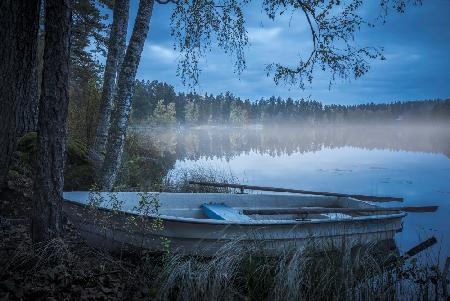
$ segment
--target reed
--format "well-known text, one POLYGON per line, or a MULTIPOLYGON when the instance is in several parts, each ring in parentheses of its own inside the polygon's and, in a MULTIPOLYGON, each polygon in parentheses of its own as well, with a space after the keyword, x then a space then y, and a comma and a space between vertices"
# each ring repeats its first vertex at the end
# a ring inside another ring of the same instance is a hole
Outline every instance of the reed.
POLYGON ((429 253, 409 261, 403 260, 396 249, 388 249, 386 245, 375 244, 355 249, 350 252, 343 249, 337 249, 327 252, 317 252, 313 245, 301 250, 290 250, 276 257, 265 255, 257 250, 257 245, 253 248, 244 248, 237 240, 225 245, 211 258, 192 256, 185 256, 175 253, 167 255, 161 267, 161 271, 154 285, 159 288, 156 298, 160 300, 362 300, 412 300, 445 299, 445 288, 448 284, 448 276, 441 272, 429 253))
POLYGON ((212 187, 195 185, 191 185, 189 181, 205 181, 229 183, 238 183, 238 178, 229 170, 205 164, 198 164, 189 168, 181 169, 169 172, 162 182, 161 190, 169 192, 184 192, 207 193, 215 192, 222 193, 228 193, 237 192, 240 190, 227 187, 212 187))

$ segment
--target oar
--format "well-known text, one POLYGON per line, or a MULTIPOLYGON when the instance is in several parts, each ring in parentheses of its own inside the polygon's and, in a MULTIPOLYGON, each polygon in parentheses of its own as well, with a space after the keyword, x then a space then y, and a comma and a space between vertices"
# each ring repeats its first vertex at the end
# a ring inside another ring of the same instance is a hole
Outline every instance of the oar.
MULTIPOLYGON (((437 243, 437 239, 433 236, 432 237, 418 244, 407 251, 402 255, 401 254, 400 259, 407 260, 411 258, 429 248, 437 243)), ((392 268, 394 268, 398 257, 390 257, 389 260, 384 263, 385 266, 392 268)))
POLYGON ((249 215, 253 214, 266 215, 289 214, 315 214, 338 213, 353 213, 364 212, 368 213, 373 212, 396 212, 396 211, 421 213, 424 212, 435 212, 438 208, 438 206, 406 206, 404 207, 391 207, 361 208, 338 208, 316 207, 289 208, 272 208, 250 209, 244 209, 242 213, 249 215))
POLYGON ((391 202, 393 201, 402 202, 403 198, 396 197, 374 196, 354 194, 347 194, 331 192, 321 192, 304 190, 283 188, 272 187, 256 186, 236 184, 209 182, 189 181, 189 184, 206 186, 217 187, 222 187, 235 188, 240 189, 242 193, 245 189, 250 190, 268 191, 275 192, 286 192, 303 194, 316 195, 330 196, 341 197, 349 197, 361 200, 376 202, 391 202))
POLYGON ((407 259, 412 257, 416 255, 426 249, 432 246, 437 243, 437 240, 434 236, 420 243, 406 252, 405 253, 402 257, 403 259, 407 259))

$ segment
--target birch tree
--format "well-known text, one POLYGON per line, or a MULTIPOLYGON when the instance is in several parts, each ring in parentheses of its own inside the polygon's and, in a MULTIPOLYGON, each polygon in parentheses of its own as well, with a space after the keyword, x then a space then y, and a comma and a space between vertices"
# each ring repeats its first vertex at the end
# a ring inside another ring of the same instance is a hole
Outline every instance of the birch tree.
POLYGON ((133 30, 120 71, 117 84, 117 93, 115 97, 115 104, 111 118, 111 125, 107 142, 106 153, 104 161, 101 170, 99 181, 102 188, 106 190, 110 190, 114 184, 119 166, 120 166, 131 107, 131 101, 134 91, 135 77, 144 45, 149 29, 149 24, 153 9, 154 0, 140 0, 137 14, 133 30))
POLYGON ((126 47, 126 38, 127 32, 130 0, 116 0, 114 4, 113 17, 109 42, 108 47, 108 51, 104 74, 102 94, 101 98, 98 121, 94 142, 92 145, 92 150, 97 154, 103 157, 107 140, 110 123, 110 118, 112 109, 112 105, 118 70, 119 70, 122 63, 126 47))

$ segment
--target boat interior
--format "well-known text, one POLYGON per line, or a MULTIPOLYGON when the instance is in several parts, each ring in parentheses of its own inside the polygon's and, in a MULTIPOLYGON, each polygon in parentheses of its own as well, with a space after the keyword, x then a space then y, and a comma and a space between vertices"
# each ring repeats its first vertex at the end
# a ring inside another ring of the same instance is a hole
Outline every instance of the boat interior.
POLYGON ((385 214, 393 213, 383 211, 371 212, 357 211, 372 208, 380 208, 365 201, 360 201, 352 198, 344 197, 317 196, 285 194, 233 194, 211 193, 152 193, 124 192, 110 193, 106 192, 91 194, 87 192, 65 192, 63 197, 67 200, 83 204, 89 204, 93 197, 101 198, 100 207, 111 208, 111 199, 119 199, 122 203, 122 211, 134 213, 140 213, 136 208, 139 201, 144 198, 150 206, 159 205, 158 213, 162 216, 166 216, 197 219, 209 219, 234 221, 239 222, 257 220, 295 220, 299 221, 306 220, 341 219, 361 216, 385 214), (341 207, 343 212, 339 212, 341 207))

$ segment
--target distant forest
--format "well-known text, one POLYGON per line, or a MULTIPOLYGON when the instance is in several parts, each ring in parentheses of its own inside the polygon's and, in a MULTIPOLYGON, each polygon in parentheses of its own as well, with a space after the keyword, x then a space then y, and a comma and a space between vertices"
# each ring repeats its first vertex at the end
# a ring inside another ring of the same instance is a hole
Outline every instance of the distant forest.
POLYGON ((164 82, 152 81, 137 81, 136 85, 131 118, 135 125, 148 123, 168 125, 173 124, 238 124, 255 123, 288 123, 292 122, 313 124, 318 123, 337 123, 348 122, 353 123, 388 122, 435 122, 450 121, 450 99, 442 100, 424 100, 375 104, 371 103, 354 105, 325 105, 318 101, 306 99, 295 99, 289 98, 285 99, 278 97, 263 98, 256 100, 242 99, 228 92, 214 96, 210 94, 201 95, 194 93, 177 93, 172 86, 164 82))

